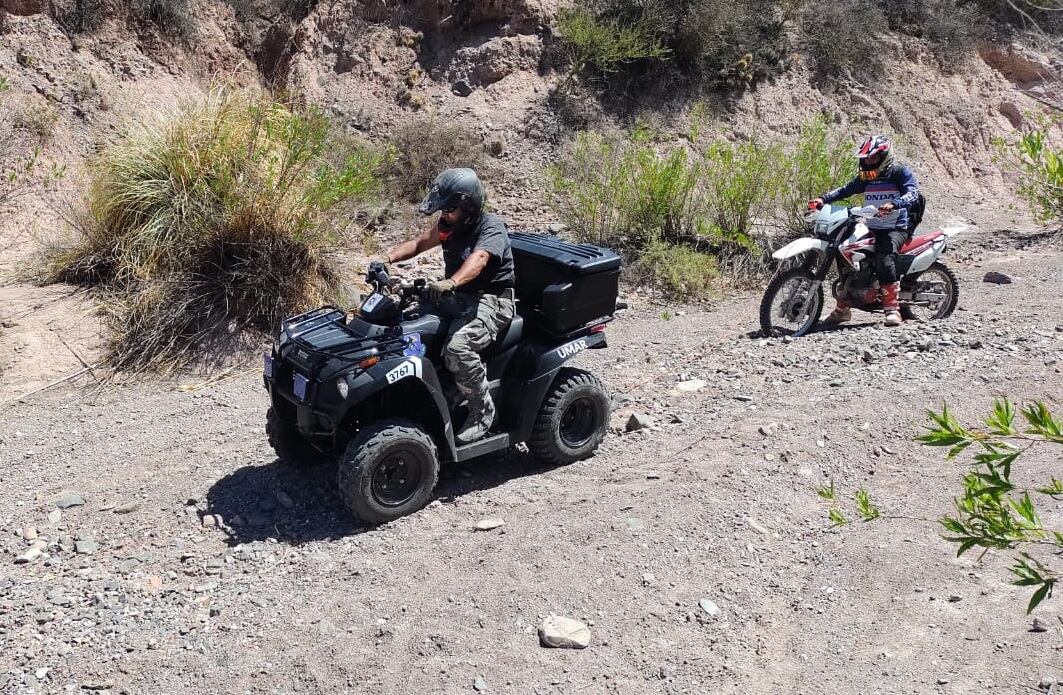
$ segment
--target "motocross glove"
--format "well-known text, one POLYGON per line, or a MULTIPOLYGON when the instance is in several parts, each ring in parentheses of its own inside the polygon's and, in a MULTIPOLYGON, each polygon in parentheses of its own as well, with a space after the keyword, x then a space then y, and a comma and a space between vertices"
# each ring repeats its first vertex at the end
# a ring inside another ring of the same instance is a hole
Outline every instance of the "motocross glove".
POLYGON ((441 302, 444 296, 454 291, 457 285, 455 281, 451 279, 443 279, 431 283, 428 288, 430 301, 437 303, 441 302))

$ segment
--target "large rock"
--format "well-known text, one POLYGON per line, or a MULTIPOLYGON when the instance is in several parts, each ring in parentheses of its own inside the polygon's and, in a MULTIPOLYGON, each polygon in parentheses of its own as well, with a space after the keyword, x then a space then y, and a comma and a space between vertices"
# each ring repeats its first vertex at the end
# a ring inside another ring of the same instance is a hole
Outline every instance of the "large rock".
POLYGON ((539 37, 531 35, 518 36, 496 37, 478 46, 462 48, 456 51, 451 61, 450 74, 452 80, 465 79, 472 86, 486 86, 501 80, 515 72, 537 70, 542 52, 542 44, 539 37))
POLYGON ((541 645, 545 647, 581 649, 585 648, 590 644, 591 634, 588 626, 577 620, 551 614, 545 618, 539 628, 538 632, 541 645))
POLYGON ((1011 277, 1003 273, 991 271, 985 274, 983 281, 986 283, 997 284, 1012 284, 1013 281, 1011 277))

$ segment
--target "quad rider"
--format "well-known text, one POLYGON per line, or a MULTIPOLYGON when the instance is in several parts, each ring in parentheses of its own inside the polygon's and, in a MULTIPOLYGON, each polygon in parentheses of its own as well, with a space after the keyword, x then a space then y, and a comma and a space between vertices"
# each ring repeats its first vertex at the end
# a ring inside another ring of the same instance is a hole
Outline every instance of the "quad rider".
MULTIPOLYGON (((880 295, 886 326, 899 326, 902 322, 899 300, 900 283, 896 266, 896 254, 911 235, 908 210, 919 200, 920 194, 915 176, 908 166, 896 162, 891 139, 884 135, 874 135, 867 138, 856 153, 859 160, 859 175, 843 187, 831 191, 809 202, 810 209, 817 209, 823 205, 858 194, 865 195, 865 204, 878 206, 877 217, 868 221, 868 228, 874 235, 874 269, 880 285, 880 295)), ((838 298, 836 307, 826 320, 824 324, 839 324, 851 320, 851 307, 844 299, 838 298)))
POLYGON ((418 210, 425 216, 440 213, 434 225, 419 236, 390 248, 383 261, 375 261, 370 270, 387 268, 387 264, 407 260, 437 246, 442 247, 446 278, 430 283, 428 288, 433 312, 451 321, 449 338, 444 349, 445 365, 454 377, 457 388, 468 399, 468 417, 456 436, 458 443, 467 444, 485 437, 496 418, 496 409, 489 392, 486 368, 480 355, 509 325, 515 313, 513 257, 505 223, 499 216, 484 211, 485 190, 476 173, 467 167, 445 170, 433 182, 418 210))

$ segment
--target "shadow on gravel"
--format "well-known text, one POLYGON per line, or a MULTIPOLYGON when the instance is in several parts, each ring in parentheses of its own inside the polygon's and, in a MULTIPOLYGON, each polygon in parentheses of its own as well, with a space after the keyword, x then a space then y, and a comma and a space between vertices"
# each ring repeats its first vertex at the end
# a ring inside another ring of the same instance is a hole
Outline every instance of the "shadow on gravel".
MULTIPOLYGON (((218 480, 208 491, 205 515, 212 515, 218 524, 228 535, 227 544, 235 545, 273 538, 280 542, 296 545, 360 534, 374 528, 355 519, 344 506, 336 489, 334 463, 301 468, 282 462, 278 459, 268 464, 242 467, 218 480)), ((443 465, 434 498, 445 504, 469 493, 493 488, 522 477, 539 474, 550 470, 525 453, 512 451, 505 454, 460 464, 443 465)))

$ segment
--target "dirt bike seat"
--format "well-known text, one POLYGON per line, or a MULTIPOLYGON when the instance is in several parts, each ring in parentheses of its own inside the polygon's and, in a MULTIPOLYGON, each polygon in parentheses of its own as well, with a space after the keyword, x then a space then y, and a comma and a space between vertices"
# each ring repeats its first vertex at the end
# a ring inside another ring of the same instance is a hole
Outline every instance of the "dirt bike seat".
POLYGON ((935 231, 923 235, 915 236, 909 240, 899 249, 899 253, 904 254, 909 254, 921 252, 932 242, 943 234, 939 231, 935 231))

